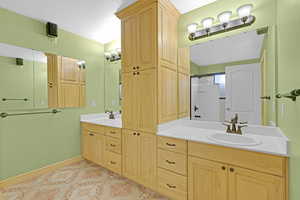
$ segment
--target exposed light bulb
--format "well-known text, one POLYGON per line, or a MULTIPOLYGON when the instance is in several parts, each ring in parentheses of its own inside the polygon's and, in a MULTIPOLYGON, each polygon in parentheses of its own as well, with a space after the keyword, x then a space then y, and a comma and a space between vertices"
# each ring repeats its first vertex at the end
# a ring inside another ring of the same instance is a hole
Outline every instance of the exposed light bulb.
POLYGON ((207 17, 209 18, 206 18, 202 20, 202 24, 205 29, 207 29, 211 28, 214 20, 215 19, 211 17, 207 17))
POLYGON ((218 17, 219 21, 223 24, 225 24, 229 23, 230 19, 232 15, 232 12, 230 11, 226 11, 221 13, 218 15, 218 17))
POLYGON ((107 52, 105 52, 104 55, 107 60, 109 60, 111 57, 112 56, 111 53, 107 52))
POLYGON ((194 33, 198 30, 197 29, 198 24, 196 23, 194 23, 189 25, 188 24, 187 29, 189 34, 194 33))
POLYGON ((253 6, 252 4, 248 4, 244 5, 238 8, 237 11, 240 18, 242 18, 249 17, 251 13, 253 6))

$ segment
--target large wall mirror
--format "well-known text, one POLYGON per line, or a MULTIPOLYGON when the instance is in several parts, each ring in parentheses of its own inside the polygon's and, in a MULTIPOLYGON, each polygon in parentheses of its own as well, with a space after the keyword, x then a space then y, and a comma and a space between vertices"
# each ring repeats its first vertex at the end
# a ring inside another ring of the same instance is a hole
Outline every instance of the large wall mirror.
POLYGON ((268 34, 255 30, 198 44, 190 47, 191 63, 191 69, 192 73, 191 80, 191 119, 195 120, 212 121, 228 121, 236 115, 237 113, 240 121, 244 121, 250 124, 265 125, 273 125, 276 123, 275 100, 274 95, 276 91, 275 86, 275 63, 273 54, 272 39, 268 34))
POLYGON ((105 112, 112 111, 116 112, 121 111, 122 93, 121 88, 122 90, 121 68, 121 50, 117 41, 110 46, 106 46, 105 49, 106 50, 105 57, 104 65, 105 71, 105 112))
POLYGON ((0 43, 0 108, 2 111, 9 110, 14 110, 46 108, 48 107, 47 78, 47 59, 46 55, 42 52, 6 44, 0 43))
POLYGON ((80 60, 52 54, 7 44, 0 43, 0 109, 2 112, 23 110, 73 107, 85 107, 85 76, 86 62, 80 60))

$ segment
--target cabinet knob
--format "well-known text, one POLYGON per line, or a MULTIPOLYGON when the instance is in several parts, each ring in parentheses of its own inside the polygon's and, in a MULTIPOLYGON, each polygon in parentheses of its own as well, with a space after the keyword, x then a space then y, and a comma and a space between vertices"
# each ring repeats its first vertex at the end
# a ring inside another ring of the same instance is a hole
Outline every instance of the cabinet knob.
POLYGON ((138 75, 140 75, 140 72, 135 73, 138 75))
POLYGON ((230 168, 230 172, 234 172, 234 168, 230 168))
POLYGON ((133 70, 137 69, 135 68, 137 67, 133 67, 133 70))
POLYGON ((133 75, 136 75, 136 72, 133 72, 133 75))
POLYGON ((136 133, 133 133, 133 135, 136 135, 136 133))
POLYGON ((226 170, 226 167, 224 166, 222 166, 222 170, 226 170))
POLYGON ((139 69, 139 66, 137 66, 136 69, 139 69))
POLYGON ((140 133, 137 133, 137 136, 140 136, 140 133))

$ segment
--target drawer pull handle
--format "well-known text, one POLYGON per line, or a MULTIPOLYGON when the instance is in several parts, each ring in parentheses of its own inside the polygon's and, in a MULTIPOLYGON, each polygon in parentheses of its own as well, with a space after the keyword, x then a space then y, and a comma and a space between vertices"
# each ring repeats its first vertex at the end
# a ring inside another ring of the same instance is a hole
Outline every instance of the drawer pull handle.
POLYGON ((94 136, 94 134, 93 133, 89 133, 90 136, 94 136))
POLYGON ((222 170, 226 170, 226 167, 224 166, 222 166, 222 170))
POLYGON ((111 164, 114 165, 116 164, 116 162, 110 161, 111 164))
POLYGON ((116 132, 114 131, 110 131, 111 134, 116 134, 116 132))
POLYGON ((234 172, 234 168, 230 168, 230 172, 234 172))
POLYGON ((112 144, 109 145, 112 147, 116 147, 116 145, 112 144))
POLYGON ((169 164, 175 164, 176 162, 171 161, 167 160, 165 161, 169 164))
POLYGON ((165 184, 170 188, 175 189, 177 187, 169 184, 165 184))
POLYGON ((175 147, 177 145, 175 144, 166 143, 167 146, 175 147))

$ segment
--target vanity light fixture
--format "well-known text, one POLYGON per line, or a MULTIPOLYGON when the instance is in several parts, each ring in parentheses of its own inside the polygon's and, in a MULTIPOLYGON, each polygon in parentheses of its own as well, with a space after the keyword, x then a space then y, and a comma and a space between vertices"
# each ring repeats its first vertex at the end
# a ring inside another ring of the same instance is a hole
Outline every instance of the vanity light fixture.
POLYGON ((119 48, 112 51, 103 53, 105 54, 104 55, 107 61, 108 61, 112 62, 117 61, 121 59, 121 49, 119 48))
POLYGON ((218 16, 219 21, 221 22, 224 28, 225 29, 228 25, 228 24, 230 21, 232 14, 232 12, 230 11, 227 11, 223 12, 220 14, 218 16))
POLYGON ((238 8, 237 10, 238 14, 241 19, 243 23, 247 23, 246 22, 251 14, 251 13, 253 6, 252 4, 247 4, 245 5, 244 5, 238 8))
POLYGON ((207 17, 209 18, 206 18, 202 20, 202 24, 205 29, 207 33, 208 35, 210 31, 211 26, 212 27, 214 20, 215 19, 211 17, 207 17))
POLYGON ((197 24, 193 23, 193 24, 188 25, 187 29, 189 36, 189 38, 191 41, 207 37, 226 32, 242 28, 248 26, 252 25, 256 20, 255 16, 251 15, 251 13, 253 6, 252 4, 248 4, 241 6, 237 9, 238 15, 239 16, 237 19, 233 19, 231 20, 232 15, 232 11, 227 11, 223 12, 218 15, 219 23, 213 26, 214 18, 210 17, 206 18, 201 21, 204 28, 197 30, 197 24))

